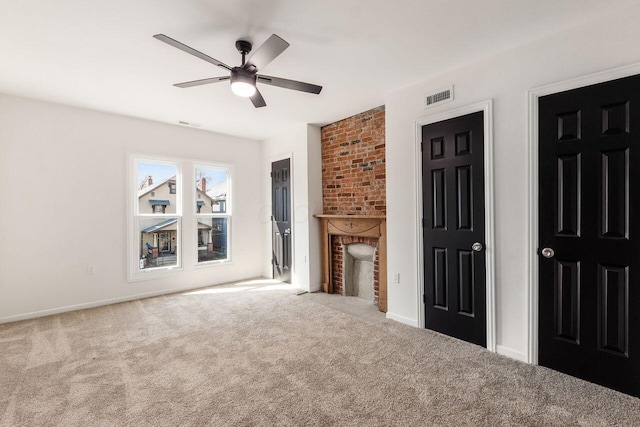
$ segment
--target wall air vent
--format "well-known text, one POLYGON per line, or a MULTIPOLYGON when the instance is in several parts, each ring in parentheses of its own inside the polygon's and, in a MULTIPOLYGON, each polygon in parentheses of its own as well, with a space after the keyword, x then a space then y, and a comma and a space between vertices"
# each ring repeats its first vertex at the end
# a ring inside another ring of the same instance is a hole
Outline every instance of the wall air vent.
POLYGON ((193 122, 190 122, 181 120, 177 122, 179 123, 179 124, 192 127, 196 127, 197 128, 202 127, 202 124, 193 122))
POLYGON ((424 108, 426 109, 434 106, 453 101, 454 97, 453 96, 453 85, 449 86, 449 87, 441 89, 431 94, 430 94, 425 97, 424 108))

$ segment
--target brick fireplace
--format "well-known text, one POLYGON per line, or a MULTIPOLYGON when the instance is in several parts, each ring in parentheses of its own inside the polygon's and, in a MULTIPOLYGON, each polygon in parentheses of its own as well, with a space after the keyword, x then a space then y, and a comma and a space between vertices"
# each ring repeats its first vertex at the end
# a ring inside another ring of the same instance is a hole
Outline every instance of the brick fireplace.
POLYGON ((323 252, 327 251, 327 272, 323 271, 323 286, 327 285, 325 291, 343 294, 344 288, 344 274, 343 270, 345 245, 356 243, 365 243, 375 248, 375 256, 373 262, 373 284, 374 302, 382 311, 386 311, 386 241, 385 132, 385 108, 382 106, 323 127, 321 131, 322 160, 323 215, 319 215, 323 222, 323 252), (345 224, 356 224, 351 234, 345 224), (376 229, 362 231, 373 223, 376 229), (382 265, 381 254, 384 258, 384 265, 382 265))

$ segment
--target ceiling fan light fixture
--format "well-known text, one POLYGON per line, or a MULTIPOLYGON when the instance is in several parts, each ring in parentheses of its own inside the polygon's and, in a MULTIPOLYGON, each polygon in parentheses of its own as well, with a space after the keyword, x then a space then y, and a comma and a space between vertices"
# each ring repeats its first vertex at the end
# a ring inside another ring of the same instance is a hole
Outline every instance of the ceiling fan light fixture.
POLYGON ((234 93, 238 96, 243 97, 249 97, 253 96, 256 92, 256 75, 247 72, 241 68, 237 67, 231 70, 231 88, 234 93))
POLYGON ((238 96, 243 97, 250 97, 254 95, 257 89, 252 84, 244 82, 232 82, 231 87, 232 91, 238 96))

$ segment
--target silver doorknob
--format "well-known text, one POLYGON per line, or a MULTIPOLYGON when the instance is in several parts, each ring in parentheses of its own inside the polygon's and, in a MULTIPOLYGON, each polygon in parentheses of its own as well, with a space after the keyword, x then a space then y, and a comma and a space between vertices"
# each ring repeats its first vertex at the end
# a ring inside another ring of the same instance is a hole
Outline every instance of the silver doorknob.
POLYGON ((289 228, 285 229, 284 232, 285 234, 289 234, 291 231, 291 229, 289 228))
POLYGON ((483 245, 479 242, 474 242, 472 246, 472 250, 478 252, 482 250, 483 249, 483 245))
POLYGON ((554 250, 550 248, 546 247, 548 248, 543 248, 541 252, 542 256, 546 258, 552 258, 555 254, 554 250))

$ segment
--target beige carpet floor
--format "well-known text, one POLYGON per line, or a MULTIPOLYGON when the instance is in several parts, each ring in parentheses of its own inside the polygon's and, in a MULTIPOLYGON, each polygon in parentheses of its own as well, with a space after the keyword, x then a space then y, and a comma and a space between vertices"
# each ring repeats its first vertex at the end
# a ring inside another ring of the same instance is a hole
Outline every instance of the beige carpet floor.
POLYGON ((531 366, 493 354, 481 348, 428 331, 385 320, 376 323, 334 309, 286 287, 249 282, 113 305, 0 326, 0 426, 196 426, 271 425, 410 426, 440 425, 459 426, 539 425, 640 426, 640 400, 541 367, 531 366))

